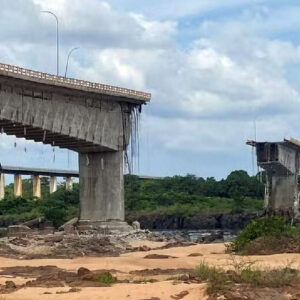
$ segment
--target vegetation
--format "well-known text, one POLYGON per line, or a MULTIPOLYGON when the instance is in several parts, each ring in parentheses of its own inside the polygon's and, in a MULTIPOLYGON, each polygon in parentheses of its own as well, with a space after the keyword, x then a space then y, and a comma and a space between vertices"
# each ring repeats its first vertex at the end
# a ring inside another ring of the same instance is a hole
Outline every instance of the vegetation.
POLYGON ((142 180, 135 176, 126 176, 125 181, 125 203, 127 211, 142 211, 149 212, 158 211, 168 215, 176 214, 187 215, 193 214, 196 212, 232 212, 230 211, 241 212, 247 210, 259 210, 263 208, 263 203, 261 199, 263 199, 264 189, 263 184, 259 183, 256 177, 251 177, 244 171, 234 171, 225 179, 218 181, 211 177, 206 179, 192 175, 168 177, 162 179, 142 180))
POLYGON ((207 263, 203 262, 195 269, 194 274, 191 275, 202 281, 208 281, 208 294, 214 294, 228 290, 238 284, 248 285, 252 287, 260 287, 279 288, 293 284, 300 285, 300 274, 299 270, 292 269, 289 265, 278 269, 266 269, 262 270, 255 266, 255 262, 245 261, 236 261, 233 257, 232 262, 231 270, 226 271, 220 268, 209 266, 207 263))
POLYGON ((73 191, 67 191, 63 185, 59 185, 57 191, 50 195, 49 192, 49 186, 47 186, 47 181, 42 181, 42 199, 36 199, 31 196, 32 184, 31 179, 24 179, 23 186, 24 198, 15 198, 13 195, 13 186, 12 184, 6 187, 6 196, 0 203, 0 222, 4 223, 14 223, 20 221, 24 221, 32 219, 36 217, 45 216, 48 220, 52 221, 54 225, 58 227, 68 220, 79 214, 79 185, 74 183, 73 191))
MULTIPOLYGON (((263 185, 257 181, 256 177, 251 177, 244 171, 234 171, 225 179, 218 181, 211 177, 206 179, 200 178, 193 175, 168 177, 160 179, 141 180, 137 176, 125 175, 125 205, 127 211, 140 211, 145 213, 158 212, 167 215, 178 215, 185 216, 192 215, 198 212, 212 213, 215 212, 240 212, 248 210, 259 210, 263 208, 263 185)), ((53 222, 55 226, 59 226, 79 213, 79 185, 75 184, 72 192, 66 191, 63 185, 58 186, 57 192, 49 195, 49 180, 43 177, 41 181, 42 187, 42 199, 37 200, 32 197, 32 179, 27 179, 23 180, 23 198, 15 198, 13 194, 13 184, 6 186, 6 195, 4 200, 0 202, 0 223, 13 223, 19 220, 26 220, 40 216, 44 216, 49 220, 53 222)))
POLYGON ((109 285, 114 283, 116 282, 116 278, 114 277, 113 276, 110 272, 103 272, 105 273, 100 273, 102 274, 97 275, 96 280, 97 282, 109 285))
POLYGON ((292 226, 286 218, 278 216, 272 216, 270 217, 264 217, 259 219, 253 220, 251 224, 244 228, 239 235, 230 246, 229 250, 243 254, 267 254, 285 252, 300 252, 300 228, 292 226))

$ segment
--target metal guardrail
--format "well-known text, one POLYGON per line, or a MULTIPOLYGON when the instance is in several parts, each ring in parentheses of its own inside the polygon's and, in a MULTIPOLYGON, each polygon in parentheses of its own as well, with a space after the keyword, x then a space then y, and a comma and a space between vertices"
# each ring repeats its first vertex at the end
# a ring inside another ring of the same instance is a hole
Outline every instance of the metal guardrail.
POLYGON ((34 79, 40 79, 47 80, 51 85, 51 82, 56 83, 72 85, 78 88, 82 87, 94 89, 95 91, 102 92, 100 91, 107 92, 114 92, 124 96, 128 97, 132 96, 140 99, 145 101, 149 101, 152 94, 143 92, 130 89, 124 88, 108 85, 92 82, 59 76, 37 71, 32 70, 20 67, 7 64, 0 63, 0 71, 6 71, 4 72, 15 74, 34 79))

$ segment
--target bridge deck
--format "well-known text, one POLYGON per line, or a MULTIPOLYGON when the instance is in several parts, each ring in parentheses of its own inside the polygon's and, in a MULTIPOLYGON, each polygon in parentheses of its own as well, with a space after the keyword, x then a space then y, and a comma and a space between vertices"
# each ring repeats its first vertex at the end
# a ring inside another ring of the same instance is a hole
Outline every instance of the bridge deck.
MULTIPOLYGON (((6 166, 2 166, 0 173, 8 174, 31 175, 49 176, 49 177, 53 176, 60 177, 73 177, 78 178, 80 173, 76 170, 61 170, 57 169, 35 168, 24 167, 6 166)), ((162 177, 152 176, 138 175, 137 176, 142 180, 159 180, 164 178, 162 177)))
POLYGON ((50 176, 63 177, 79 177, 79 175, 78 171, 74 170, 62 170, 52 169, 34 168, 20 167, 6 166, 2 166, 2 168, 1 173, 8 174, 30 175, 50 176))

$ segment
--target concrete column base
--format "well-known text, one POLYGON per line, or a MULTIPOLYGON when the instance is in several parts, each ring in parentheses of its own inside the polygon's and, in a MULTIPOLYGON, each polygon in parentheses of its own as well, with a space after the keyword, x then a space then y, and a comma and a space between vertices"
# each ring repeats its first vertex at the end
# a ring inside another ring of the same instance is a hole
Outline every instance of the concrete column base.
POLYGON ((99 233, 106 234, 108 234, 118 232, 124 232, 124 233, 128 232, 133 231, 133 230, 132 226, 128 225, 128 223, 123 221, 98 221, 80 220, 77 226, 77 228, 80 233, 88 231, 95 231, 99 233))

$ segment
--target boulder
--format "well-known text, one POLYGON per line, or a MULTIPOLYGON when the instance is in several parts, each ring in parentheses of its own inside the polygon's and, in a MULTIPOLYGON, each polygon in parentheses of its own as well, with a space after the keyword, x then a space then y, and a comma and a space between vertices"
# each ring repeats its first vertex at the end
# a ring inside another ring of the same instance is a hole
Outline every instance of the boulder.
POLYGON ((134 221, 133 223, 132 221, 132 226, 134 230, 140 230, 141 229, 140 224, 138 221, 134 221))
POLYGON ((8 227, 8 235, 9 237, 18 236, 25 236, 31 232, 31 230, 28 226, 22 225, 12 225, 8 227))

